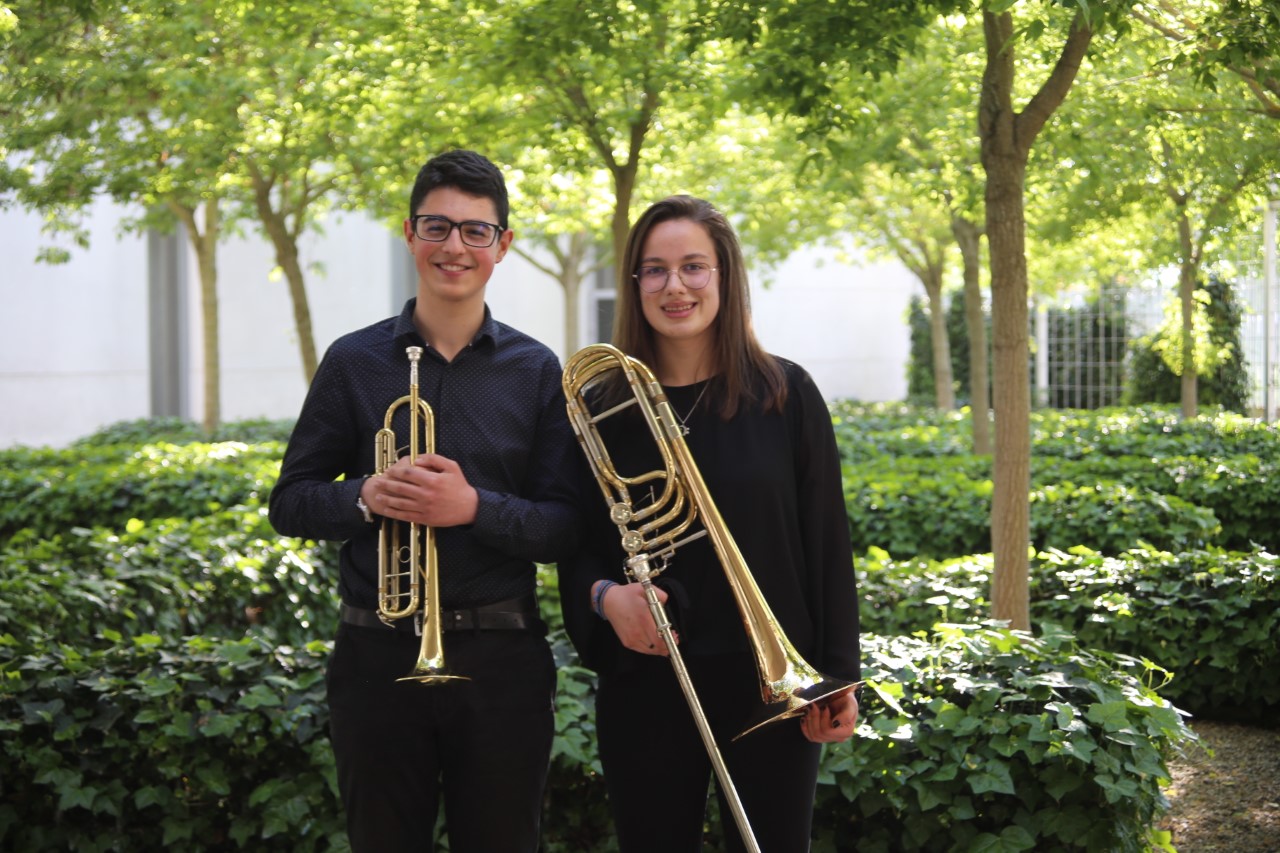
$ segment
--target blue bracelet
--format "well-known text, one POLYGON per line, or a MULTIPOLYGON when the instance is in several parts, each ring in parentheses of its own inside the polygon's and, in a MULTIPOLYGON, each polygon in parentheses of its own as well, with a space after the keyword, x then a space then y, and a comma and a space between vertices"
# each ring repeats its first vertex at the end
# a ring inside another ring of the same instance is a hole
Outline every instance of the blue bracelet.
POLYGON ((604 596, 608 589, 618 584, 610 580, 603 580, 599 584, 593 597, 592 610, 603 620, 608 621, 602 609, 604 596))

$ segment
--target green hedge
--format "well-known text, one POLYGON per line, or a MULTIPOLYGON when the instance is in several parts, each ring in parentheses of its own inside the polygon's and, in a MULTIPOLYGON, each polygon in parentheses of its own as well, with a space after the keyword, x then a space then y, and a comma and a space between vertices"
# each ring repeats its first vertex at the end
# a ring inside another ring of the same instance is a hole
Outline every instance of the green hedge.
POLYGON ((1174 675, 1161 692, 1180 706, 1202 716, 1274 725, 1280 708, 1280 558, 1264 550, 1251 553, 1133 551, 1119 556, 1053 552, 1040 554, 1035 571, 1033 621, 1054 622, 1075 633, 1082 644, 1153 659, 1174 675))
MULTIPOLYGON (((919 556, 942 558, 990 551, 991 479, 976 479, 963 465, 951 472, 948 458, 942 458, 932 473, 925 473, 923 465, 910 466, 915 470, 896 471, 890 464, 858 466, 845 464, 843 479, 853 544, 856 552, 879 547, 900 558, 919 556)), ((1069 548, 1080 544, 1107 553, 1118 553, 1142 542, 1164 549, 1180 550, 1216 544, 1221 537, 1221 525, 1213 511, 1177 496, 1106 481, 1087 486, 1064 482, 1036 487, 1030 494, 1030 528, 1033 548, 1069 548)))
MULTIPOLYGON (((1 645, 4 679, 0 694, 0 757, 7 794, 0 810, 0 845, 17 853, 55 849, 120 851, 167 848, 187 850, 345 850, 323 699, 323 667, 329 644, 317 642, 300 649, 273 647, 253 637, 221 640, 195 636, 178 643, 144 634, 95 651, 55 644, 19 657, 1 645)), ((1079 649, 1063 634, 1040 639, 981 626, 949 626, 931 640, 866 636, 867 676, 872 679, 856 739, 824 752, 815 817, 815 851, 841 850, 856 837, 862 850, 1136 850, 1154 835, 1150 826, 1164 805, 1159 788, 1178 745, 1193 737, 1176 712, 1140 682, 1141 664, 1079 649)), ((594 681, 587 671, 571 665, 560 668, 556 738, 544 817, 545 853, 583 853, 614 850, 592 725, 594 681)))
MULTIPOLYGON (((1280 645, 1273 639, 1280 634, 1280 558, 1266 551, 1239 553, 1209 550, 1174 553, 1139 549, 1112 558, 1079 549, 1076 553, 1041 552, 1031 564, 1031 616, 1035 627, 1055 625, 1073 633, 1085 646, 1150 659, 1172 674, 1159 692, 1177 706, 1200 716, 1272 725, 1280 708, 1280 645)), ((978 621, 988 616, 992 561, 989 555, 941 561, 894 561, 883 550, 858 561, 863 629, 883 636, 927 632, 935 622, 978 621)))
POLYGON ((273 648, 254 639, 221 640, 195 636, 180 642, 144 634, 125 642, 104 629, 104 639, 118 640, 105 649, 85 649, 51 639, 42 650, 14 658, 2 654, 4 680, 0 695, 0 746, 5 794, 0 810, 0 846, 9 851, 264 850, 344 850, 343 824, 333 787, 332 753, 325 735, 323 645, 273 648))
POLYGON ((71 445, 72 449, 97 448, 109 445, 136 445, 161 443, 176 444, 195 444, 212 442, 237 441, 252 444, 286 442, 293 429, 293 419, 245 419, 219 424, 211 434, 205 433, 202 426, 192 421, 174 417, 162 417, 115 422, 80 439, 71 445))
MULTIPOLYGON (((1245 551, 1257 546, 1280 548, 1280 429, 1221 411, 1186 422, 1174 410, 1150 407, 1133 410, 1106 409, 1091 413, 1042 411, 1032 413, 1031 527, 1032 547, 1065 549, 1080 545, 1114 555, 1141 544, 1172 551, 1212 546, 1245 551)), ((884 548, 897 557, 957 557, 990 550, 991 458, 970 453, 970 423, 966 412, 941 413, 898 405, 857 406, 836 403, 832 408, 855 549, 884 548)))
MULTIPOLYGON (((0 845, 6 849, 320 849, 343 846, 326 731, 322 671, 336 607, 334 547, 274 535, 262 512, 288 429, 263 423, 260 443, 209 442, 179 423, 134 423, 112 428, 73 448, 0 450, 0 679, 0 718, 4 727, 0 845)), ((1174 670, 1165 697, 1209 693, 1233 703, 1247 679, 1275 670, 1274 648, 1257 647, 1276 616, 1274 558, 1203 549, 1227 507, 1234 536, 1252 536, 1273 517, 1266 433, 1223 419, 1182 432, 1153 413, 1134 420, 1139 435, 1078 454, 1080 423, 1039 421, 1062 452, 1037 457, 1036 465, 1063 476, 1036 480, 1032 531, 1051 552, 1033 570, 1034 619, 1068 625, 1094 653, 1051 631, 1039 640, 974 625, 923 639, 935 622, 979 621, 986 615, 990 560, 894 563, 885 551, 861 564, 869 689, 859 736, 850 747, 827 750, 819 794, 816 850, 844 849, 856 836, 866 849, 1053 850, 1107 838, 1117 850, 1148 841, 1165 762, 1187 733, 1167 704, 1140 684, 1143 657, 1174 670), (1139 542, 1168 542, 1170 550, 1140 560, 1123 550, 1139 542), (1081 541, 1115 554, 1066 556, 1081 541), (1212 598, 1218 634, 1197 619, 1212 598), (1179 458, 1153 462, 1156 448, 1181 447, 1179 458), (1166 653, 1172 646, 1201 653, 1192 662, 1166 653), (1243 507, 1250 487, 1263 505, 1249 514, 1243 507), (1257 569, 1247 584, 1236 581, 1246 565, 1257 569)), ((846 460, 852 523, 864 517, 872 544, 918 553, 941 542, 964 553, 985 552, 990 461, 967 454, 963 414, 930 415, 886 407, 860 415, 834 407, 846 460)), ((565 853, 613 849, 594 733, 594 677, 579 666, 561 630, 554 571, 541 569, 542 599, 560 669, 556 737, 545 815, 544 850, 565 853)), ((1096 436, 1123 430, 1112 412, 1089 421, 1096 436)))
MULTIPOLYGON (((1041 409, 1030 413, 1030 427, 1034 455, 1080 459, 1098 456, 1145 456, 1149 458, 1184 456, 1215 457, 1248 454, 1275 459, 1280 453, 1280 428, 1229 412, 1206 410, 1197 418, 1185 421, 1176 406, 1142 406, 1085 411, 1041 409)), ((866 404, 835 402, 830 406, 842 453, 848 461, 872 461, 889 456, 897 458, 969 455, 972 451, 970 413, 966 410, 946 412, 894 403, 866 404)))
POLYGON ((268 524, 263 507, 242 507, 192 519, 132 519, 119 530, 72 528, 64 534, 44 540, 27 531, 13 538, 0 553, 0 631, 17 632, 50 628, 63 643, 92 644, 105 625, 126 638, 142 634, 240 636, 252 627, 276 644, 297 645, 328 633, 337 620, 336 551, 333 547, 277 535, 268 524))
POLYGON ((251 445, 240 442, 121 445, 65 450, 8 450, 0 454, 0 542, 26 529, 42 537, 51 537, 76 526, 101 526, 121 528, 132 518, 193 518, 239 504, 264 502, 277 477, 284 444, 273 442, 251 445))
POLYGON ((1143 683, 1153 668, 1144 662, 1078 648, 1069 636, 1055 632, 1040 637, 975 625, 940 625, 932 638, 864 636, 865 671, 876 689, 864 692, 864 716, 852 745, 825 752, 815 814, 819 851, 970 853, 977 851, 1144 851, 1169 839, 1152 828, 1155 818, 1168 806, 1160 787, 1169 780, 1168 761, 1192 736, 1179 713, 1143 683))

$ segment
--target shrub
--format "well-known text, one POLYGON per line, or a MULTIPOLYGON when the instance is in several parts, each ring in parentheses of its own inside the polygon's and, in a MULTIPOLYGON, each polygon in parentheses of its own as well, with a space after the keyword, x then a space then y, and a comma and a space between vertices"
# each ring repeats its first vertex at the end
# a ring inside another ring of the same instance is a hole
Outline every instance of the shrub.
POLYGON ((1186 709, 1205 717, 1271 724, 1280 710, 1280 643, 1280 559, 1264 550, 1246 554, 1217 551, 1164 552, 1152 550, 1134 551, 1111 557, 1081 551, 1071 554, 1056 551, 1040 554, 1035 572, 1033 619, 1060 624, 1088 645, 1155 660, 1174 676, 1161 692, 1186 709))
POLYGON ((327 635, 337 618, 336 559, 334 548, 274 534, 261 507, 229 510, 196 519, 133 520, 121 530, 72 528, 65 534, 42 540, 30 533, 19 534, 0 554, 0 633, 51 629, 62 643, 92 644, 105 629, 125 638, 154 633, 175 640, 194 634, 238 638, 252 627, 280 645, 301 645, 321 631, 327 635))
POLYGON ((922 559, 894 560, 884 549, 870 549, 866 556, 855 560, 860 601, 860 623, 862 631, 879 636, 893 636, 926 633, 937 623, 982 622, 990 618, 989 594, 993 562, 990 554, 936 561, 922 559))
MULTIPOLYGON (((843 479, 854 551, 882 548, 896 557, 924 556, 941 558, 989 551, 992 480, 975 476, 981 466, 972 462, 939 461, 935 465, 918 459, 905 464, 844 465, 843 479)), ((1218 542, 1222 529, 1212 510, 1192 504, 1175 495, 1108 482, 1085 486, 1064 482, 1039 487, 1031 494, 1030 523, 1033 546, 1037 548, 1085 546, 1107 553, 1118 553, 1143 541, 1163 549, 1195 548, 1218 542)), ((1271 510, 1261 510, 1256 515, 1269 519, 1271 510)))
POLYGON ((1149 407, 1106 409, 1088 413, 1073 411, 1037 411, 1032 416, 1032 438, 1036 455, 1082 458, 1089 456, 1142 456, 1151 459, 1179 456, 1195 456, 1206 458, 1251 454, 1267 457, 1280 452, 1280 428, 1236 414, 1218 411, 1191 420, 1183 419, 1174 408, 1149 407))
MULTIPOLYGON (((1076 553, 1041 552, 1031 564, 1031 615, 1034 628, 1048 632, 1056 624, 1090 647, 1152 660, 1172 675, 1158 692, 1176 705, 1198 716, 1269 724, 1280 709, 1280 684, 1272 674, 1280 667, 1280 588, 1276 556, 1266 552, 1236 553, 1210 549, 1177 553, 1137 549, 1112 558, 1077 548, 1076 553)), ((943 561, 893 561, 881 550, 857 561, 862 629, 881 636, 926 632, 937 622, 962 620, 975 622, 989 617, 992 561, 990 554, 943 561)))
MULTIPOLYGON (((1203 317, 1205 329, 1199 334, 1204 338, 1197 380, 1197 397, 1201 403, 1220 406, 1237 411, 1245 411, 1249 395, 1249 378, 1241 334, 1243 306, 1236 293, 1234 285, 1213 275, 1199 290, 1207 297, 1196 304, 1196 314, 1203 317)), ((1181 372, 1175 373, 1167 361, 1179 363, 1182 333, 1180 312, 1167 310, 1165 322, 1155 331, 1132 342, 1125 393, 1126 403, 1178 403, 1181 399, 1181 372)))
POLYGON ((264 502, 278 475, 283 445, 228 442, 215 444, 112 446, 92 450, 34 451, 38 465, 24 465, 21 451, 7 450, 7 463, 0 472, 0 543, 25 528, 40 537, 51 537, 77 526, 107 526, 122 529, 131 518, 194 518, 239 504, 264 502))
POLYGON ((1146 541, 1157 547, 1177 550, 1202 547, 1215 541, 1222 528, 1212 510, 1193 505, 1177 497, 1112 483, 1084 486, 1065 483, 1043 487, 1032 492, 1030 515, 1033 548, 1068 548, 1081 545, 1106 553, 1117 553, 1146 541))
POLYGON ((1177 712, 1142 681, 1157 670, 1143 662, 1079 648, 1067 635, 1052 632, 1040 638, 990 627, 943 625, 931 640, 907 637, 864 637, 865 673, 874 688, 864 692, 864 713, 851 748, 826 751, 815 813, 816 850, 968 852, 975 851, 1146 851, 1150 844, 1167 844, 1167 836, 1150 828, 1167 805, 1160 786, 1169 781, 1168 762, 1180 746, 1195 739, 1177 712))
POLYGON ((943 556, 977 552, 990 549, 990 507, 992 484, 989 479, 973 479, 962 472, 949 472, 939 465, 935 471, 917 473, 895 470, 894 466, 858 466, 845 463, 843 473, 845 500, 855 552, 878 546, 901 558, 918 555, 943 556))
POLYGON ((194 636, 181 645, 166 645, 152 634, 96 650, 57 644, 14 658, 0 650, 4 678, 0 686, 0 755, 3 759, 4 801, 0 808, 0 846, 12 851, 75 850, 84 851, 183 850, 345 850, 341 810, 335 796, 323 687, 323 646, 271 648, 250 638, 222 642, 194 636))
POLYGON ((287 441, 294 424, 292 419, 279 420, 259 419, 238 420, 219 424, 211 435, 205 433, 202 426, 192 421, 174 417, 160 417, 117 422, 107 426, 72 443, 72 449, 88 449, 111 445, 137 445, 162 443, 179 444, 236 441, 250 444, 287 441))

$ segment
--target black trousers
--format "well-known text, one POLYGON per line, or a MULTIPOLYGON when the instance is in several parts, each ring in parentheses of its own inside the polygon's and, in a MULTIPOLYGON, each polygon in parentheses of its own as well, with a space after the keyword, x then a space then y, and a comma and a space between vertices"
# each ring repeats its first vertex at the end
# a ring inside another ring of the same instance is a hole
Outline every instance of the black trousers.
POLYGON ((443 800, 446 828, 452 853, 534 853, 538 847, 540 814, 554 731, 555 666, 545 637, 535 631, 501 630, 445 632, 442 645, 446 669, 472 679, 430 685, 395 681, 409 672, 417 658, 420 640, 411 632, 367 628, 341 623, 327 671, 327 690, 339 788, 346 813, 348 834, 354 853, 395 853, 399 851, 431 851, 439 804, 443 800))
MULTIPOLYGON (((620 847, 623 853, 698 853, 701 849, 708 788, 714 772, 694 719, 668 659, 637 655, 627 652, 626 670, 600 676, 597 700, 597 723, 601 760, 620 847)), ((720 751, 762 853, 796 853, 809 850, 813 808, 821 746, 804 738, 797 719, 778 722, 732 742, 761 700, 757 670, 749 656, 687 657, 685 661, 720 751)), ((745 850, 730 808, 716 780, 725 850, 745 850)))

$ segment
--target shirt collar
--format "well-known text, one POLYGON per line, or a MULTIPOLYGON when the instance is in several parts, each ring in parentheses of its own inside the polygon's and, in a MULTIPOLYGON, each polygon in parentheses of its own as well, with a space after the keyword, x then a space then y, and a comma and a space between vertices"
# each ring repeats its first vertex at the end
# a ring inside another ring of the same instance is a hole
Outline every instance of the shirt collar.
MULTIPOLYGON (((426 345, 417 329, 413 319, 416 306, 416 297, 412 297, 406 303, 400 315, 396 318, 394 332, 397 340, 402 340, 411 345, 426 345)), ((471 342, 470 346, 478 346, 487 340, 496 348, 500 340, 501 327, 493 316, 487 302, 484 307, 484 318, 480 327, 471 342)))

